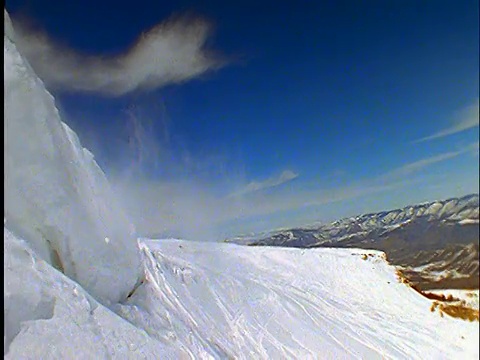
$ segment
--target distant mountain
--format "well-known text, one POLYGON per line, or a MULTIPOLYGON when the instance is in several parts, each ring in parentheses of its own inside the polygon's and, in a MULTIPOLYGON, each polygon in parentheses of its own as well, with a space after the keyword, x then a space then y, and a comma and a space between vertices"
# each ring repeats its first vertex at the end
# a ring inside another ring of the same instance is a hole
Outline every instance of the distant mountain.
POLYGON ((254 246, 276 246, 305 248, 330 247, 374 249, 384 251, 392 264, 399 266, 409 279, 422 289, 443 287, 458 288, 479 288, 479 194, 473 194, 462 197, 413 205, 400 209, 367 214, 339 220, 325 225, 277 231, 261 237, 244 239, 233 239, 229 241, 254 246))

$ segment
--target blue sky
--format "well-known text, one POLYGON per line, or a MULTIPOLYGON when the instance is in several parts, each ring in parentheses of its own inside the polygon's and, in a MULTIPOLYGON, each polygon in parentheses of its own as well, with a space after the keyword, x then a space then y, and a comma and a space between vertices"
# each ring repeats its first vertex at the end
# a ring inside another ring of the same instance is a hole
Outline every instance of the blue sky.
POLYGON ((81 2, 8 0, 6 6, 20 35, 18 44, 53 94, 66 121, 72 126, 117 187, 141 228, 150 233, 170 232, 186 237, 218 237, 330 219, 401 206, 411 203, 478 192, 479 1, 379 1, 259 2, 191 1, 81 2))

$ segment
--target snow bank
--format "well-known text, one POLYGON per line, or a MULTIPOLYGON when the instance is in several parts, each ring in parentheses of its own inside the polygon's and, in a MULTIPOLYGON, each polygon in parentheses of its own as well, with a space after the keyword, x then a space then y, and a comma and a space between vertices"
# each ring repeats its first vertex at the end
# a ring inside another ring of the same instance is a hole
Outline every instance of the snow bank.
POLYGON ((4 11, 4 30, 5 36, 6 36, 12 41, 14 41, 14 32, 12 23, 10 18, 5 9, 4 11))
POLYGON ((18 238, 4 227, 4 270, 5 282, 4 286, 5 344, 4 353, 6 359, 175 359, 182 358, 182 352, 152 338, 96 301, 79 285, 53 268, 35 254, 25 241, 18 238))
POLYGON ((15 46, 13 29, 7 13, 5 12, 4 61, 5 118, 4 125, 4 170, 5 216, 7 227, 24 238, 40 256, 86 288, 91 294, 104 303, 113 303, 125 298, 138 280, 140 273, 140 258, 136 242, 129 223, 117 204, 103 173, 95 162, 91 153, 82 147, 75 133, 62 122, 52 97, 15 46))

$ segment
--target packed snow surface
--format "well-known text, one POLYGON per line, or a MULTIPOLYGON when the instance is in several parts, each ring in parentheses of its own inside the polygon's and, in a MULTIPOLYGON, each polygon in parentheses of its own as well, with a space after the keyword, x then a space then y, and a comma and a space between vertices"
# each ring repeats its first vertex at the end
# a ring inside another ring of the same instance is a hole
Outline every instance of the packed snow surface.
POLYGON ((82 147, 75 133, 61 120, 53 98, 16 48, 14 30, 5 11, 4 61, 5 91, 5 139, 4 295, 4 342, 6 359, 337 359, 354 358, 377 359, 478 359, 478 323, 471 323, 430 312, 430 301, 397 281, 393 267, 386 263, 380 252, 348 249, 292 249, 261 247, 245 247, 229 244, 191 242, 171 239, 159 241, 137 238, 110 190, 108 182, 89 151, 82 147))
POLYGON ((372 251, 365 261, 361 255, 366 251, 347 249, 301 249, 245 247, 231 244, 203 243, 177 240, 141 241, 145 279, 128 300, 109 309, 98 303, 80 286, 41 260, 22 242, 5 229, 5 268, 9 301, 6 313, 7 342, 11 341, 6 359, 30 358, 135 358, 268 359, 275 358, 298 359, 336 359, 340 358, 399 359, 478 359, 478 323, 472 323, 430 312, 431 301, 397 281, 393 267, 386 263, 379 252, 372 251))

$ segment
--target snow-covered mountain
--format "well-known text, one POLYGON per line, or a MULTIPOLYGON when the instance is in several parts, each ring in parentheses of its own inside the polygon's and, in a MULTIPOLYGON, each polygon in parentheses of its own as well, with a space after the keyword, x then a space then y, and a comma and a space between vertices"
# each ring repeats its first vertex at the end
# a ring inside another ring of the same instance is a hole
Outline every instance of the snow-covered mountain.
POLYGON ((4 301, 4 358, 9 359, 334 359, 343 358, 394 359, 475 359, 479 357, 478 324, 430 311, 431 301, 398 281, 394 267, 387 263, 382 252, 354 249, 297 249, 246 247, 233 244, 204 243, 173 240, 138 239, 110 189, 107 179, 88 150, 83 148, 74 132, 61 120, 53 99, 16 47, 14 30, 5 11, 4 59, 5 91, 5 135, 4 301))
POLYGON ((478 288, 479 276, 478 246, 479 236, 479 194, 471 194, 464 197, 425 203, 394 210, 362 215, 343 219, 328 224, 315 227, 290 229, 255 238, 232 240, 243 244, 307 248, 320 247, 349 247, 381 250, 386 252, 390 261, 395 264, 404 267, 411 280, 421 287, 426 288, 447 286, 457 288, 478 288))
POLYGON ((227 241, 251 245, 267 245, 274 246, 307 247, 321 245, 327 242, 331 243, 344 242, 356 236, 367 235, 374 237, 399 228, 404 227, 413 222, 420 223, 430 226, 440 223, 451 225, 473 225, 479 223, 479 197, 477 193, 463 197, 408 206, 402 209, 372 213, 341 219, 328 224, 290 229, 283 229, 266 235, 262 234, 245 238, 238 238, 227 241))

